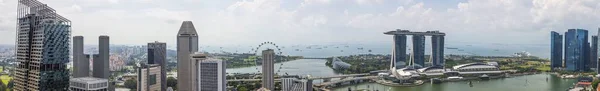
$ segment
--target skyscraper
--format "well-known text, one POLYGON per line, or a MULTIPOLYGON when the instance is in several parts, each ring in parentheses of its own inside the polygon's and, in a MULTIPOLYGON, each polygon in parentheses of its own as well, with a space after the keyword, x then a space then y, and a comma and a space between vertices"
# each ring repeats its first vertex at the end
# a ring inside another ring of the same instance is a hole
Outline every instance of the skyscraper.
POLYGON ((18 0, 17 13, 17 27, 16 31, 17 35, 16 59, 18 63, 16 67, 14 79, 14 90, 19 91, 63 91, 68 89, 69 85, 69 71, 67 68, 67 64, 70 60, 69 45, 70 42, 71 22, 67 19, 56 13, 55 10, 45 4, 35 0, 18 0))
POLYGON ((585 49, 589 48, 588 37, 588 31, 583 29, 569 29, 565 34, 565 62, 566 70, 573 71, 585 71, 589 69, 590 68, 586 68, 585 64, 589 61, 589 53, 590 52, 585 49), (587 61, 585 60, 588 59, 587 61))
POLYGON ((90 68, 89 60, 83 52, 84 46, 83 36, 74 36, 73 39, 73 54, 72 52, 73 58, 73 77, 76 78, 83 77, 87 77, 89 76, 90 68))
POLYGON ((273 49, 262 50, 262 87, 263 87, 270 90, 274 90, 274 63, 275 53, 273 49))
MULTIPOLYGON (((596 69, 597 73, 600 73, 600 62, 597 58, 596 60, 596 64, 595 62, 596 66, 597 70, 596 69)), ((598 49, 596 49, 597 53, 596 51, 596 56, 599 56, 600 54, 600 50, 599 52, 600 48, 600 45, 594 46, 598 49)), ((600 36, 600 28, 598 28, 598 36, 600 36)), ((600 40, 595 41, 598 43, 600 43, 600 40)))
MULTIPOLYGON (((441 66, 443 67, 445 63, 444 60, 444 36, 440 35, 433 35, 431 38, 432 43, 432 47, 431 56, 430 58, 432 63, 432 66, 441 66)), ((437 31, 429 31, 432 32, 439 32, 437 31)))
MULTIPOLYGON (((403 68, 405 67, 407 62, 406 53, 407 38, 406 35, 394 35, 394 39, 393 54, 394 56, 391 62, 390 69, 395 67, 397 69, 403 68)), ((399 28, 397 31, 401 31, 399 28)))
MULTIPOLYGON (((188 89, 190 89, 189 91, 198 91, 200 88, 198 84, 199 84, 199 80, 201 80, 202 79, 198 79, 199 75, 199 66, 198 62, 208 59, 208 56, 205 54, 200 53, 196 52, 197 53, 190 54, 190 58, 189 58, 190 63, 192 63, 191 67, 195 69, 190 69, 190 73, 187 73, 192 75, 188 77, 190 78, 184 78, 187 79, 193 79, 192 81, 188 81, 191 83, 188 85, 193 86, 188 89)), ((189 90, 185 90, 187 91, 189 90)))
POLYGON ((148 43, 147 45, 148 51, 147 49, 148 64, 157 64, 161 66, 161 73, 160 82, 162 89, 161 87, 161 91, 166 91, 167 86, 166 81, 166 69, 167 65, 166 54, 166 43, 163 43, 155 41, 156 42, 148 43))
POLYGON ((413 45, 412 54, 413 54, 411 58, 413 59, 412 62, 413 65, 418 65, 422 67, 426 66, 425 65, 425 53, 424 55, 425 49, 425 36, 423 35, 414 35, 412 36, 413 40, 413 45))
POLYGON ((198 64, 196 65, 198 72, 197 73, 198 78, 197 83, 199 88, 200 89, 196 91, 226 91, 227 84, 225 70, 226 63, 221 60, 212 58, 206 58, 208 59, 200 60, 195 60, 198 64))
POLYGON ((562 60, 563 62, 562 55, 562 46, 563 36, 558 33, 554 31, 552 31, 551 34, 551 69, 554 70, 556 68, 562 68, 562 60))
POLYGON ((190 79, 195 76, 194 74, 192 65, 195 64, 193 61, 190 61, 190 54, 198 51, 198 37, 195 29, 191 21, 184 21, 181 26, 177 36, 177 61, 178 59, 177 67, 178 83, 177 85, 178 91, 196 91, 192 89, 197 85, 193 84, 194 79, 190 79))
POLYGON ((93 59, 93 72, 92 76, 98 78, 110 79, 109 78, 110 74, 109 65, 109 37, 107 36, 99 36, 99 49, 98 47, 99 52, 98 57, 93 59))
POLYGON ((598 44, 598 36, 592 36, 592 38, 590 50, 590 62, 587 64, 590 64, 590 68, 597 68, 598 54, 597 55, 598 48, 597 50, 598 46, 597 48, 598 44))

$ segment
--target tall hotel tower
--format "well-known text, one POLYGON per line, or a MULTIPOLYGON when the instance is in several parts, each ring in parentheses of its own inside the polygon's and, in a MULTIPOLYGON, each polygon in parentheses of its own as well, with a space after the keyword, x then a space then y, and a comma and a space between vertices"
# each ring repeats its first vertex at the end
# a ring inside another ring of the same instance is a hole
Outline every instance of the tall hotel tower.
POLYGON ((262 51, 262 87, 263 87, 270 90, 274 90, 274 63, 275 53, 273 49, 267 49, 262 51))
POLYGON ((71 26, 70 20, 66 19, 55 12, 55 10, 45 4, 35 0, 18 0, 17 13, 17 27, 16 31, 17 35, 16 45, 17 51, 16 51, 18 66, 17 64, 14 80, 14 91, 64 91, 68 89, 69 85, 69 71, 67 68, 67 64, 69 61, 69 49, 71 26))
POLYGON ((192 79, 192 78, 196 77, 195 74, 193 66, 195 63, 194 61, 190 61, 190 54, 194 53, 198 51, 198 38, 197 33, 191 21, 184 21, 181 26, 177 36, 177 61, 178 59, 177 67, 178 83, 177 85, 178 91, 195 91, 193 88, 197 86, 192 83, 196 80, 192 79))

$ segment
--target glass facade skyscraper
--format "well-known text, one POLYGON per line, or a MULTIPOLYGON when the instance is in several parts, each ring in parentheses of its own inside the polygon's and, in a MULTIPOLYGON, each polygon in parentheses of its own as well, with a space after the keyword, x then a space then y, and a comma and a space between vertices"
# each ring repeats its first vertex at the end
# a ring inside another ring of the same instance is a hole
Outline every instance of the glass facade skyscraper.
POLYGON ((69 71, 67 68, 67 64, 70 60, 69 46, 70 40, 71 24, 69 20, 57 14, 54 9, 36 0, 18 0, 17 13, 17 30, 16 28, 17 38, 16 42, 17 48, 16 55, 18 64, 17 64, 14 76, 14 91, 66 91, 69 86, 69 71))
POLYGON ((569 29, 565 34, 565 64, 566 70, 571 71, 585 71, 589 69, 590 68, 586 68, 586 63, 588 63, 589 59, 589 50, 588 35, 588 31, 583 29, 569 29))
POLYGON ((431 37, 432 44, 430 45, 432 46, 431 57, 432 66, 442 66, 442 68, 445 64, 444 59, 444 36, 438 35, 436 35, 431 37))
POLYGON ((563 58, 562 54, 563 46, 563 36, 558 33, 554 31, 552 31, 551 34, 551 69, 554 70, 556 68, 561 68, 563 64, 562 65, 563 58))
POLYGON ((590 62, 587 64, 590 64, 590 68, 597 68, 598 54, 597 55, 598 48, 597 50, 598 46, 597 48, 598 44, 598 36, 594 36, 590 37, 592 38, 590 49, 590 62))
POLYGON ((394 46, 393 51, 394 56, 392 61, 393 61, 391 66, 396 68, 397 69, 404 68, 407 64, 406 65, 407 59, 406 50, 407 36, 405 35, 394 35, 394 46))
POLYGON ((412 53, 413 53, 411 58, 413 59, 412 62, 413 65, 418 65, 422 67, 425 67, 425 53, 424 55, 425 49, 425 36, 423 35, 413 35, 413 46, 412 53))

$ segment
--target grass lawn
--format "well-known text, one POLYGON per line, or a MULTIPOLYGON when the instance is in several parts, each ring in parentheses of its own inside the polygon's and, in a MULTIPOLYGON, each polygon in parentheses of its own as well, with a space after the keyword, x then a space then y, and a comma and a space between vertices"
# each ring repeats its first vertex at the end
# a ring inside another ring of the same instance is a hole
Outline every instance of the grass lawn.
POLYGON ((548 66, 542 66, 540 67, 536 67, 535 69, 542 71, 550 71, 552 69, 548 66))
POLYGON ((3 68, 5 67, 0 67, 0 72, 3 72, 3 68))
POLYGON ((2 82, 4 85, 8 85, 8 83, 12 78, 13 80, 13 78, 7 75, 2 75, 1 77, 0 75, 0 80, 1 78, 2 82))

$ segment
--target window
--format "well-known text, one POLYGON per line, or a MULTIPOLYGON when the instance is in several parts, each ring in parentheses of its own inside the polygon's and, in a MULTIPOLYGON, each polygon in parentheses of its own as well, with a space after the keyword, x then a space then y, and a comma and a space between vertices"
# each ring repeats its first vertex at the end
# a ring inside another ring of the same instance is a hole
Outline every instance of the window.
POLYGON ((156 74, 152 74, 151 76, 150 74, 149 80, 149 84, 152 85, 156 84, 156 74))

